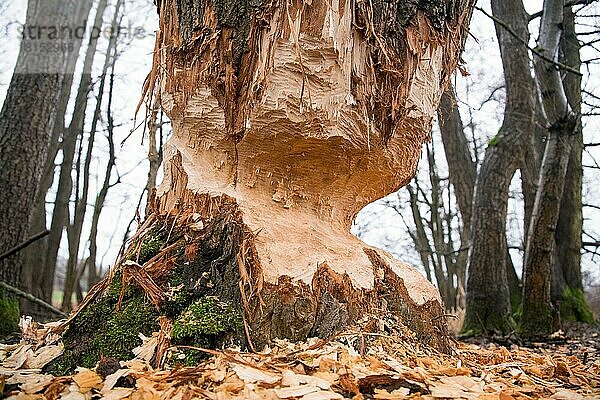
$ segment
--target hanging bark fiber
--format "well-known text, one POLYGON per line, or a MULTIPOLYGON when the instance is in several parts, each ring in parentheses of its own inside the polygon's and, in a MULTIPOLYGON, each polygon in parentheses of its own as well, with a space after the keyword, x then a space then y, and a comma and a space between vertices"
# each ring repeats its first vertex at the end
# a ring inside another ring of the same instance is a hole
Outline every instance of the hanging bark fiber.
POLYGON ((150 97, 159 90, 162 106, 173 122, 173 136, 165 147, 165 178, 154 199, 154 213, 140 229, 110 277, 94 289, 79 312, 71 317, 65 337, 85 336, 94 319, 87 310, 99 303, 121 309, 143 292, 154 306, 149 315, 167 317, 173 325, 170 344, 219 346, 232 340, 257 349, 276 337, 300 340, 312 336, 328 337, 361 320, 372 318, 371 330, 386 329, 386 324, 403 325, 424 343, 446 351, 449 347, 444 311, 438 291, 415 270, 378 249, 371 248, 350 234, 351 221, 363 206, 401 188, 414 176, 422 144, 427 141, 439 100, 458 62, 471 14, 472 0, 400 1, 238 1, 162 0, 159 4, 160 22, 153 70, 146 83, 145 92, 150 97))

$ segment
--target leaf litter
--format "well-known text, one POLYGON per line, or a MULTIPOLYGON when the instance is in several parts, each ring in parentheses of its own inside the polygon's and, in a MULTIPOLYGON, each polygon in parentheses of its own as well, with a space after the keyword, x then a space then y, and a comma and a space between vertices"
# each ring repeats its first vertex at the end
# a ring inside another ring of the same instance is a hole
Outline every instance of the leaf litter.
POLYGON ((299 399, 303 400, 366 399, 470 399, 501 400, 546 398, 567 400, 600 397, 600 355, 597 348, 584 341, 564 340, 553 346, 540 344, 532 349, 513 345, 509 349, 492 343, 477 344, 456 342, 452 355, 443 354, 418 342, 408 334, 376 335, 351 330, 330 340, 314 338, 298 343, 278 339, 258 353, 243 352, 238 349, 214 350, 187 348, 205 353, 211 357, 194 367, 166 366, 157 370, 150 362, 157 351, 165 352, 158 344, 159 331, 149 338, 141 336, 143 344, 134 350, 136 358, 128 361, 102 360, 95 369, 78 368, 72 376, 57 377, 44 373, 44 366, 61 355, 64 350, 59 336, 52 333, 56 323, 43 325, 22 320, 22 341, 17 344, 0 345, 0 388, 3 396, 12 399, 82 399, 101 398, 113 400, 128 399, 166 399, 185 400, 195 398, 215 400, 254 399, 299 399))

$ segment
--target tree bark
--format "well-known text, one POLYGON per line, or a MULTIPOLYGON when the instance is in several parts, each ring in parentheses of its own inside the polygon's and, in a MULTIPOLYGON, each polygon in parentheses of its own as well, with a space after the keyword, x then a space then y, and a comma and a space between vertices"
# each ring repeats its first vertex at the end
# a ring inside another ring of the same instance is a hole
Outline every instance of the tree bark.
POLYGON ((529 38, 527 15, 520 0, 501 1, 493 0, 492 5, 493 16, 509 25, 518 38, 496 22, 495 25, 501 53, 506 87, 506 103, 503 123, 496 137, 490 140, 478 176, 474 195, 471 226, 471 246, 469 256, 469 272, 467 284, 467 307, 463 331, 468 332, 491 334, 504 334, 513 330, 507 276, 507 252, 505 232, 509 186, 515 171, 522 164, 524 143, 532 136, 535 87, 529 69, 529 55, 522 41, 529 38))
MULTIPOLYGON (((565 183, 555 235, 556 241, 555 272, 552 276, 553 280, 552 296, 553 302, 559 306, 562 319, 590 322, 590 313, 583 295, 583 286, 581 268, 582 227, 583 223, 582 202, 582 192, 583 170, 582 164, 583 136, 581 120, 581 77, 574 74, 566 74, 563 78, 563 85, 570 107, 577 116, 577 126, 575 136, 572 140, 571 152, 566 172, 565 183), (573 295, 578 291, 584 304, 571 301, 567 298, 563 299, 563 295, 573 295)), ((575 16, 570 6, 564 9, 563 32, 561 39, 559 60, 563 63, 577 69, 581 67, 580 50, 581 46, 575 30, 575 16)))
MULTIPOLYGON (((552 333, 556 316, 551 301, 551 280, 555 235, 565 178, 572 142, 577 124, 577 118, 570 108, 559 72, 553 63, 544 60, 536 56, 533 61, 539 86, 543 109, 547 117, 549 126, 544 155, 541 166, 537 192, 528 233, 524 267, 523 302, 523 315, 521 321, 521 334, 530 337, 544 336, 552 333)), ((538 47, 549 59, 557 60, 563 22, 564 0, 545 0, 538 42, 538 47)))
MULTIPOLYGON (((48 47, 73 45, 67 39, 57 40, 35 34, 36 28, 64 25, 69 21, 69 14, 75 4, 74 0, 66 1, 49 0, 43 1, 30 0, 28 4, 26 23, 29 28, 22 41, 15 69, 0 115, 0 184, 2 188, 0 192, 0 218, 3 222, 0 231, 0 243, 7 249, 25 240, 28 234, 37 189, 48 150, 53 125, 56 115, 56 107, 65 72, 65 51, 47 51, 48 47)), ((20 252, 0 262, 0 279, 13 286, 19 286, 24 260, 24 252, 20 252)))

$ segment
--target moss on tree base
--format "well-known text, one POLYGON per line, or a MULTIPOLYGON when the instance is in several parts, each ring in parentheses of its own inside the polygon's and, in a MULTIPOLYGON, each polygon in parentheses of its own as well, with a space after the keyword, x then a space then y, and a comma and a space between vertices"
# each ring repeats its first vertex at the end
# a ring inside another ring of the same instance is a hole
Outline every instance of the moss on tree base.
MULTIPOLYGON (((67 321, 63 336, 66 352, 46 369, 50 372, 61 375, 70 373, 78 366, 93 368, 102 357, 124 360, 133 358, 132 349, 142 344, 140 333, 147 337, 160 330, 158 320, 161 315, 172 321, 171 344, 175 346, 183 346, 217 348, 227 344, 243 344, 243 321, 239 295, 235 296, 234 291, 222 291, 224 280, 237 282, 239 275, 231 267, 232 250, 231 242, 236 236, 236 225, 223 216, 231 214, 225 209, 223 215, 215 217, 208 229, 199 229, 198 215, 192 214, 185 218, 166 215, 158 218, 131 243, 120 263, 103 282, 99 283, 97 294, 67 321), (139 275, 143 276, 146 284, 155 285, 160 290, 161 302, 153 301, 139 275), (132 265, 136 273, 130 272, 132 265)), ((173 367, 177 364, 190 365, 200 360, 199 352, 187 351, 173 351, 168 361, 173 367)))
POLYGON ((596 322, 592 311, 586 301, 584 292, 580 289, 573 289, 567 286, 562 293, 562 300, 558 306, 560 313, 561 321, 578 322, 582 322, 590 324, 594 324, 596 322))
POLYGON ((18 301, 10 295, 6 295, 4 291, 0 288, 0 339, 18 332, 19 328, 18 326, 20 314, 18 301))

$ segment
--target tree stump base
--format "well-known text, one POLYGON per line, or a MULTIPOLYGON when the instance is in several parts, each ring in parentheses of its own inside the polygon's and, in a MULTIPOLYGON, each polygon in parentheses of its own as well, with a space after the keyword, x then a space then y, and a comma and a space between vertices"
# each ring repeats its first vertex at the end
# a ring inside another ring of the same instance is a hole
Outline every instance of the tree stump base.
MULTIPOLYGON (((244 220, 244 213, 235 199, 225 195, 192 194, 188 190, 178 206, 169 212, 152 214, 132 239, 118 263, 107 277, 93 288, 85 301, 62 326, 66 352, 49 367, 52 372, 64 374, 79 366, 93 368, 102 356, 124 360, 133 357, 132 349, 141 344, 139 333, 149 337, 163 328, 163 349, 154 361, 156 366, 181 364, 190 365, 200 360, 201 353, 174 347, 168 356, 166 349, 176 345, 215 349, 233 345, 252 350, 259 350, 275 338, 297 341, 312 337, 329 338, 358 323, 372 333, 383 333, 398 329, 411 331, 417 340, 445 352, 451 348, 443 309, 437 290, 413 268, 400 263, 384 252, 365 245, 355 238, 359 246, 354 250, 362 252, 368 262, 362 271, 357 271, 354 264, 352 275, 330 266, 326 257, 310 271, 312 275, 309 280, 304 270, 302 278, 282 274, 275 282, 269 282, 262 273, 259 237, 261 233, 249 227, 244 220), (357 273, 371 277, 370 286, 357 280, 357 273)), ((157 206, 167 198, 156 201, 157 206)))

